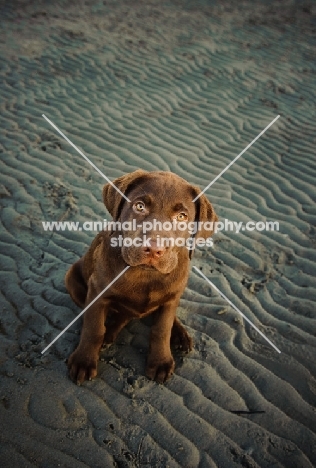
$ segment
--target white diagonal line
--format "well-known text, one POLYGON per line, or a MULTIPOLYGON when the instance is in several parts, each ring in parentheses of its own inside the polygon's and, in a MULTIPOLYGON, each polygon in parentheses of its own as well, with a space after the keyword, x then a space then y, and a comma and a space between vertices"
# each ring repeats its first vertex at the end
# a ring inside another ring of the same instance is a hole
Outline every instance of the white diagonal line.
POLYGON ((257 140, 267 131, 269 127, 273 125, 276 120, 281 116, 279 114, 259 135, 232 161, 228 165, 218 176, 216 176, 214 180, 197 196, 191 201, 195 202, 213 183, 214 183, 230 168, 245 151, 250 148, 253 144, 257 140))
POLYGON ((68 138, 68 137, 64 135, 64 133, 60 131, 56 125, 52 122, 43 114, 42 115, 45 120, 49 122, 56 130, 72 147, 76 149, 76 150, 101 176, 105 178, 107 182, 111 184, 118 192, 122 196, 129 202, 130 202, 129 198, 123 193, 121 192, 119 188, 115 186, 111 180, 100 170, 99 169, 88 157, 84 155, 82 151, 75 146, 68 138))
POLYGON ((246 316, 228 299, 211 281, 195 266, 192 267, 212 286, 229 304, 247 321, 264 339, 279 353, 281 353, 281 351, 263 334, 246 316))
POLYGON ((65 327, 63 331, 58 334, 55 338, 41 353, 42 354, 43 354, 48 350, 51 345, 59 339, 68 328, 80 318, 80 316, 84 314, 86 310, 104 294, 106 290, 107 290, 116 282, 119 277, 123 275, 130 266, 129 265, 123 269, 119 275, 118 274, 111 283, 106 286, 102 292, 97 295, 83 311, 71 322, 65 327))

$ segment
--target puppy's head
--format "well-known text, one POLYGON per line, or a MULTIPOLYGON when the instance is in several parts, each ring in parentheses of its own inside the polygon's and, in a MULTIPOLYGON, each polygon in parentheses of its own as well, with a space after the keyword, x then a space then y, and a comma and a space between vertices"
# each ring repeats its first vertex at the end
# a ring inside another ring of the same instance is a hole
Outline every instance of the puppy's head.
MULTIPOLYGON (((141 266, 147 269, 155 269, 163 273, 169 273, 178 265, 179 255, 185 250, 188 256, 196 239, 210 237, 213 232, 212 225, 217 221, 217 217, 211 204, 203 194, 195 202, 191 201, 201 193, 200 188, 193 186, 176 174, 159 171, 149 172, 138 170, 112 181, 114 185, 131 201, 129 202, 110 184, 106 184, 103 189, 103 200, 114 221, 122 228, 119 233, 122 237, 121 246, 122 257, 126 263, 132 266, 141 266)), ((119 234, 112 231, 112 237, 119 234)))

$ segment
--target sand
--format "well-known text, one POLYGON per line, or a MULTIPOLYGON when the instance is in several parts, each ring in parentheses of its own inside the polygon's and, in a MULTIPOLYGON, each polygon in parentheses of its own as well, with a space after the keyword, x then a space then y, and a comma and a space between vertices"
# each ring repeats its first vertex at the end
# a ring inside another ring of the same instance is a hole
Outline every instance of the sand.
POLYGON ((0 12, 1 91, 0 252, 1 261, 0 380, 1 467, 82 467, 233 468, 238 467, 311 468, 316 465, 316 391, 315 182, 316 178, 315 137, 316 8, 308 1, 131 1, 1 1, 0 12), (75 323, 43 356, 40 351, 80 312, 66 292, 63 279, 68 267, 84 253, 94 237, 94 232, 44 232, 41 221, 61 220, 76 221, 110 219, 100 198, 104 179, 41 117, 45 113, 111 180, 137 168, 172 171, 204 189, 278 114, 280 118, 206 193, 221 219, 240 221, 280 221, 280 232, 220 232, 214 236, 214 247, 197 250, 192 262, 282 351, 278 355, 193 269, 177 313, 194 338, 194 351, 186 356, 176 355, 176 375, 162 387, 144 377, 149 328, 148 322, 135 322, 122 332, 116 344, 101 354, 98 379, 78 387, 69 380, 65 360, 78 342, 81 321, 75 323))

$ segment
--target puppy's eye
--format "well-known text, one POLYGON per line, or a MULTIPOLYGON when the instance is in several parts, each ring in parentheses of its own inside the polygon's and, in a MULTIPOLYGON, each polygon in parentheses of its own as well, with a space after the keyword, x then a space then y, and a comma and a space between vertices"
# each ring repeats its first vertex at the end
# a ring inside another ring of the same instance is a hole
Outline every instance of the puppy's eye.
POLYGON ((144 212, 145 210, 145 204, 142 202, 138 202, 136 203, 135 203, 133 207, 135 211, 140 212, 144 212))
POLYGON ((179 213, 176 218, 178 222, 179 221, 185 221, 189 218, 188 217, 186 213, 179 213))

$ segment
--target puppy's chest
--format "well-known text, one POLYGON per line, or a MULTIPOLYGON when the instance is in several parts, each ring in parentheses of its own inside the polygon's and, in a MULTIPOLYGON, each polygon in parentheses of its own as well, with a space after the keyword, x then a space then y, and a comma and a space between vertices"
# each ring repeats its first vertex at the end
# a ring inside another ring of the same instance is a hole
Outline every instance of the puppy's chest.
POLYGON ((119 303, 121 307, 128 310, 134 314, 132 315, 143 315, 152 311, 163 305, 165 303, 175 298, 176 293, 165 287, 165 285, 150 285, 142 283, 143 284, 135 284, 130 287, 127 286, 125 291, 114 298, 115 302, 119 303))

